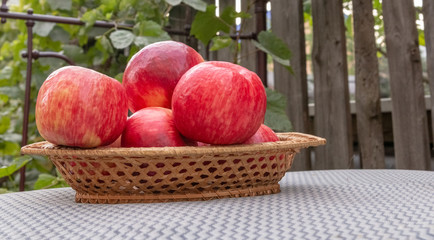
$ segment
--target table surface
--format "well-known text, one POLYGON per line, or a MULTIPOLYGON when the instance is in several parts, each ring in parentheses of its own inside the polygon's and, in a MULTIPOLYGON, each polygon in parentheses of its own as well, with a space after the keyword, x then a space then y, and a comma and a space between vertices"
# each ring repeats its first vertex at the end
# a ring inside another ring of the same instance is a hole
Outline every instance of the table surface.
POLYGON ((234 239, 427 239, 434 239, 434 172, 402 170, 328 170, 322 171, 288 172, 281 181, 281 193, 263 196, 192 202, 104 205, 90 204, 79 204, 74 202, 74 191, 70 188, 52 189, 0 195, 0 239, 234 239))

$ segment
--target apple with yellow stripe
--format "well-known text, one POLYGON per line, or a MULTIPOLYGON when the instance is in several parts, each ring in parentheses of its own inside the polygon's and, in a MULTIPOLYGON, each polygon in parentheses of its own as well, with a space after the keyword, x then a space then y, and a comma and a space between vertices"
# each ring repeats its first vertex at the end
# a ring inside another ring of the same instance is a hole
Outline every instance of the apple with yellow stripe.
POLYGON ((174 88, 183 74, 193 66, 204 61, 200 54, 190 47, 183 43, 172 41, 163 41, 148 45, 135 54, 128 63, 124 73, 122 83, 125 88, 127 93, 130 111, 134 113, 143 108, 150 107, 158 107, 171 108, 171 101, 174 88))
POLYGON ((108 145, 115 141, 121 134, 124 128, 128 115, 128 108, 125 90, 120 82, 114 79, 98 72, 85 68, 77 66, 70 66, 61 68, 50 74, 41 87, 38 94, 36 105, 36 123, 39 132, 44 139, 54 144, 61 145, 85 148, 90 148, 108 145))

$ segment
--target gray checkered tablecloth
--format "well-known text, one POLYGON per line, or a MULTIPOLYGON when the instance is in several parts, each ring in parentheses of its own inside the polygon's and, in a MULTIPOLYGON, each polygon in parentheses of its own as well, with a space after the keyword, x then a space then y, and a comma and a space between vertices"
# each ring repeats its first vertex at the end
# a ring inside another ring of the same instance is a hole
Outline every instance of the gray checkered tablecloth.
POLYGON ((280 183, 282 192, 278 194, 264 196, 194 202, 107 205, 79 204, 74 202, 74 191, 68 188, 33 191, 0 195, 0 239, 165 239, 434 239, 434 172, 401 170, 327 170, 329 171, 288 172, 280 183))

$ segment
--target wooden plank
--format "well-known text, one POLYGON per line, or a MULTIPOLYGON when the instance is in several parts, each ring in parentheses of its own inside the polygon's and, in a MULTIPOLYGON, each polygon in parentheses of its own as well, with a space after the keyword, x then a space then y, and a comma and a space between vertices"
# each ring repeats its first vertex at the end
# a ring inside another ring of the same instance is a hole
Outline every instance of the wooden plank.
MULTIPOLYGON (((241 40, 240 60, 240 64, 250 70, 256 72, 256 52, 257 50, 253 44, 250 40, 241 40)), ((254 6, 255 0, 241 0, 241 10, 244 12, 248 12, 252 17, 248 19, 245 19, 242 21, 241 32, 245 34, 249 34, 256 31, 255 13, 254 9, 255 5, 254 6)))
POLYGON ((431 0, 424 0, 423 3, 424 27, 425 35, 425 41, 427 52, 427 68, 429 83, 430 92, 430 96, 431 121, 432 137, 434 140, 434 2, 431 0))
POLYGON ((358 143, 359 141, 362 168, 385 168, 383 135, 379 80, 378 60, 374 27, 374 18, 372 14, 373 10, 372 0, 353 0, 354 36, 355 45, 356 91, 356 100, 358 143))
POLYGON ((312 0, 313 34, 313 50, 312 57, 314 73, 314 79, 315 115, 314 124, 316 135, 327 138, 327 145, 315 148, 315 162, 313 166, 314 169, 341 169, 350 168, 354 165, 352 159, 353 155, 349 98, 347 65, 346 54, 346 43, 344 22, 342 8, 342 0, 312 0))
POLYGON ((418 42, 418 35, 415 20, 415 12, 413 0, 403 0, 399 1, 391 0, 383 0, 383 15, 385 30, 387 54, 389 67, 392 103, 392 111, 394 143, 396 168, 401 169, 429 169, 430 154, 429 149, 427 118, 425 108, 421 60, 418 42))
MULTIPOLYGON (((287 113, 293 126, 293 130, 299 132, 309 133, 308 99, 307 92, 306 61, 304 25, 303 0, 284 1, 278 0, 271 0, 271 23, 272 31, 286 43, 290 49, 292 53, 291 63, 294 74, 291 74, 285 67, 274 61, 274 69, 275 89, 285 95, 287 99, 287 113)), ((311 169, 310 149, 303 149, 296 157, 291 170, 295 171, 311 169)))

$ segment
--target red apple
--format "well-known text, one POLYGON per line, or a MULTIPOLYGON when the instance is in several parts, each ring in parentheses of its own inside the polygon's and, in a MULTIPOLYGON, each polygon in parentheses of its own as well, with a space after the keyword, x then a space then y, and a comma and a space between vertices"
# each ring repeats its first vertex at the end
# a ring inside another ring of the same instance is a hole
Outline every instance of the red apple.
POLYGON ((175 126, 173 119, 172 110, 159 107, 150 107, 139 110, 128 119, 124 130, 122 134, 122 138, 121 143, 122 147, 154 147, 177 146, 183 146, 187 145, 175 126))
POLYGON ((279 141, 279 139, 278 137, 272 129, 267 126, 263 124, 262 123, 260 127, 255 134, 243 143, 244 144, 250 144, 268 142, 272 142, 279 141))
POLYGON ((125 125, 128 113, 127 101, 125 91, 121 83, 112 78, 98 72, 86 68, 75 66, 70 66, 61 68, 50 74, 41 87, 37 98, 36 107, 36 123, 39 132, 44 139, 54 144, 89 148, 107 145, 115 141, 121 134, 125 125))
POLYGON ((181 77, 188 69, 203 61, 202 56, 192 48, 180 42, 168 41, 164 41, 148 45, 142 49, 132 57, 127 66, 123 76, 123 83, 127 93, 130 111, 135 112, 146 107, 160 107, 171 108, 171 101, 174 88, 181 77))
POLYGON ((178 83, 174 91, 172 99, 172 107, 176 126, 182 135, 190 139, 201 142, 212 144, 231 144, 242 143, 252 136, 258 129, 263 122, 266 109, 266 96, 265 89, 259 77, 253 72, 245 68, 238 65, 226 62, 212 61, 198 64, 185 73, 178 83))

